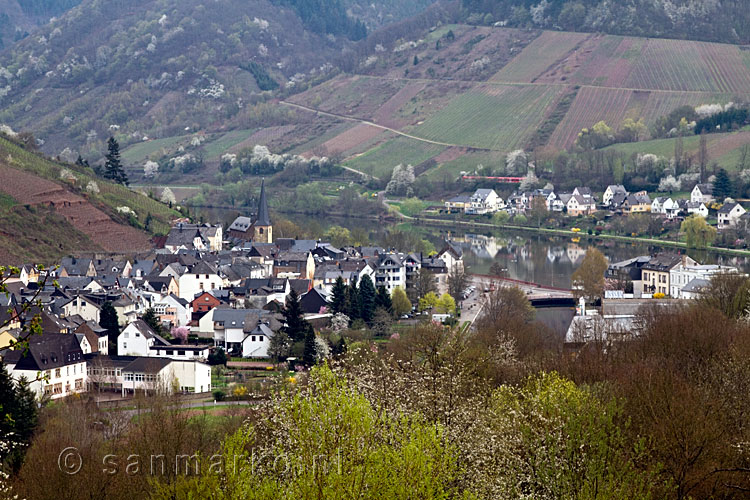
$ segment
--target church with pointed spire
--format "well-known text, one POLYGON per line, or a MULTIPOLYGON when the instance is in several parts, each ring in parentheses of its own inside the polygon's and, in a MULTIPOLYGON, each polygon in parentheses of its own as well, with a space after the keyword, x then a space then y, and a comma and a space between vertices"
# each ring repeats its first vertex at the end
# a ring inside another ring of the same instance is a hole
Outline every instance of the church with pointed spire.
POLYGON ((265 190, 264 179, 262 179, 261 188, 257 212, 254 220, 248 217, 242 216, 237 217, 228 230, 228 236, 234 238, 245 241, 251 241, 259 243, 273 243, 273 229, 268 208, 265 190))
POLYGON ((273 243, 273 230, 268 209, 264 182, 264 178, 261 183, 261 188, 257 214, 252 226, 253 230, 253 241, 261 243, 273 243))

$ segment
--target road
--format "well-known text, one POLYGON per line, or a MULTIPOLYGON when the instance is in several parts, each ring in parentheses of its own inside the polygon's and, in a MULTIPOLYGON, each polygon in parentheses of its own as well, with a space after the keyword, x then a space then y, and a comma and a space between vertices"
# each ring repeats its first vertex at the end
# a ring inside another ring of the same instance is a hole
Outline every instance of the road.
POLYGON ((453 147, 470 148, 477 151, 494 151, 487 148, 480 148, 472 146, 442 142, 428 139, 412 135, 393 128, 378 124, 368 120, 323 111, 310 107, 285 101, 279 101, 279 103, 288 106, 343 120, 357 122, 387 131, 408 138, 426 143, 448 147, 453 147))

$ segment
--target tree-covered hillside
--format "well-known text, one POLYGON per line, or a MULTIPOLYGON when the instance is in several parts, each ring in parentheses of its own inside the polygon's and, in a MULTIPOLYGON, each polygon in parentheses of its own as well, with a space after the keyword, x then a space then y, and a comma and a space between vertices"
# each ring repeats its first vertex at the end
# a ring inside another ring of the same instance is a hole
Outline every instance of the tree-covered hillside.
POLYGON ((745 0, 616 0, 461 0, 468 19, 471 24, 488 24, 501 23, 509 26, 567 30, 655 37, 680 38, 745 44, 750 43, 750 10, 745 0))
POLYGON ((198 0, 86 0, 0 55, 0 122, 10 124, 15 129, 30 130, 45 143, 41 146, 47 153, 58 154, 68 145, 85 154, 101 152, 108 135, 115 133, 123 146, 149 138, 171 136, 181 132, 228 126, 243 121, 243 114, 251 113, 264 89, 279 87, 288 89, 333 70, 342 51, 364 34, 364 24, 347 16, 341 4, 326 2, 319 10, 327 20, 324 26, 302 6, 308 3, 276 0, 221 0, 210 5, 198 0))
POLYGON ((56 16, 79 4, 82 0, 0 0, 0 49, 10 46, 15 42, 24 38, 39 25, 47 22, 52 16, 56 16))

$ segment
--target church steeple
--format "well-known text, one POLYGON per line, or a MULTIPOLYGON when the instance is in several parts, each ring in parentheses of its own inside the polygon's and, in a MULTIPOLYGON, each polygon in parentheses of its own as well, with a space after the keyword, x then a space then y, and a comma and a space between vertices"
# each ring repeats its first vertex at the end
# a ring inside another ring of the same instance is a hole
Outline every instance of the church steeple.
POLYGON ((264 183, 264 179, 262 179, 260 195, 257 214, 256 218, 253 224, 254 230, 254 236, 253 241, 267 243, 272 243, 272 226, 268 209, 264 183))

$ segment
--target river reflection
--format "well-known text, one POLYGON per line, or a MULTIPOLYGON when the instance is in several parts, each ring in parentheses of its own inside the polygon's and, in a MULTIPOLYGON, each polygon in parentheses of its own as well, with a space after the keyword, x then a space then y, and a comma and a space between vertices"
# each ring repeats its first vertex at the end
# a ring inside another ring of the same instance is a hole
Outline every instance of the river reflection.
MULTIPOLYGON (((354 218, 313 217, 288 213, 286 217, 302 227, 314 226, 324 232, 329 226, 338 225, 349 229, 360 228, 367 232, 373 245, 379 243, 385 232, 395 228, 418 233, 421 237, 429 240, 439 249, 445 240, 451 240, 463 249, 465 265, 471 273, 491 274, 491 268, 504 270, 502 275, 510 278, 563 288, 570 288, 572 274, 580 264, 589 246, 594 246, 604 253, 612 263, 641 255, 651 255, 661 252, 685 252, 685 250, 651 245, 602 240, 588 240, 584 234, 576 243, 569 237, 543 235, 524 231, 491 230, 479 232, 458 226, 450 230, 440 227, 417 225, 383 226, 374 220, 354 218)), ((750 258, 706 252, 689 251, 689 255, 701 263, 733 266, 745 272, 750 272, 750 258)), ((237 214, 235 210, 232 214, 223 214, 221 220, 229 224, 237 214)))

